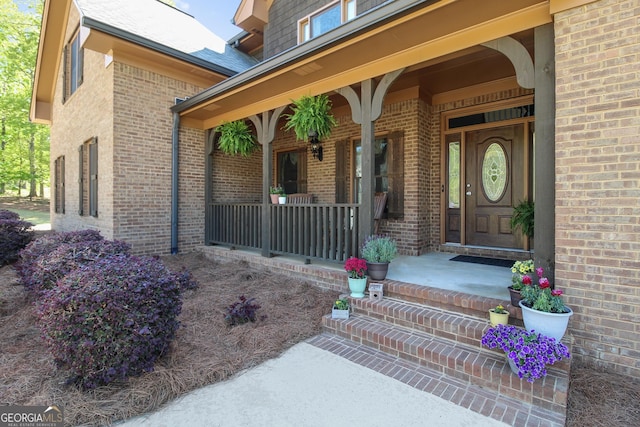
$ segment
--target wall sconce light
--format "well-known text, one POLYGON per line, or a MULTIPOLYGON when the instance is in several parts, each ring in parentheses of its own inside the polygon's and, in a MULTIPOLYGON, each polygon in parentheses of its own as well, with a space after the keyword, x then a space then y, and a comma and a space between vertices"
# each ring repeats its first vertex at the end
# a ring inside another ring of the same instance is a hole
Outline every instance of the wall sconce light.
POLYGON ((318 159, 318 161, 322 161, 323 157, 323 148, 321 144, 321 143, 317 137, 317 132, 315 131, 310 131, 309 134, 309 142, 311 146, 311 151, 313 155, 313 157, 318 159))

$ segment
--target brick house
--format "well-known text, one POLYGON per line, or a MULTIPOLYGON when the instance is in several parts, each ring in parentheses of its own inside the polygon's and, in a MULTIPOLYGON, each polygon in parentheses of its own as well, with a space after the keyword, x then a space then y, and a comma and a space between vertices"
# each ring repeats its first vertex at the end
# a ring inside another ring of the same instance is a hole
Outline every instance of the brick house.
POLYGON ((434 251, 523 259, 534 248, 536 263, 546 267, 576 313, 570 323, 575 356, 624 374, 640 376, 640 74, 640 6, 636 0, 529 0, 485 2, 479 10, 476 1, 341 0, 324 2, 271 0, 242 1, 234 20, 243 31, 218 55, 201 57, 163 37, 203 40, 203 34, 192 34, 193 18, 151 0, 143 3, 176 24, 171 34, 153 34, 157 21, 143 22, 146 14, 125 2, 111 11, 130 6, 134 25, 107 10, 112 1, 66 0, 53 5, 46 0, 31 114, 34 120, 51 123, 52 186, 56 189, 51 211, 53 229, 98 228, 106 237, 129 241, 137 252, 162 253, 191 250, 204 244, 253 247, 267 257, 281 253, 339 261, 353 252, 374 226, 374 193, 385 192, 389 198, 378 229, 397 238, 402 254, 415 256, 434 251), (322 146, 321 162, 307 142, 282 129, 291 99, 320 93, 330 95, 338 125, 322 146), (262 149, 248 158, 224 156, 216 147, 216 125, 233 119, 250 122, 262 149), (511 231, 509 222, 513 206, 523 200, 536 200, 536 241, 511 231), (268 188, 280 182, 289 193, 313 194, 313 204, 270 206, 268 188), (80 70, 73 67, 73 52, 85 52, 80 70))

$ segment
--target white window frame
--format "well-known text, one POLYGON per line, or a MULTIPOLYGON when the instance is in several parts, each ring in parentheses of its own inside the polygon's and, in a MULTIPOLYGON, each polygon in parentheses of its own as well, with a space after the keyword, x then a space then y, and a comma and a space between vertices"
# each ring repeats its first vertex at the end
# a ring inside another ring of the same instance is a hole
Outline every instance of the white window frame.
POLYGON ((312 29, 312 20, 313 18, 321 15, 339 4, 341 5, 341 25, 357 16, 357 9, 356 0, 336 0, 297 21, 298 23, 298 44, 302 43, 311 39, 312 29), (352 14, 348 14, 351 10, 352 14))

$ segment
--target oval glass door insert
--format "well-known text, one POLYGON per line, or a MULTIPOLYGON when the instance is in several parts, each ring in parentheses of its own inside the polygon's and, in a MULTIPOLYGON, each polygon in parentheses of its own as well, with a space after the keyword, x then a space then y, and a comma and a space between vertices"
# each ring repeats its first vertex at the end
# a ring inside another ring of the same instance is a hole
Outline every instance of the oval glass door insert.
POLYGON ((507 184, 507 157, 501 145, 497 143, 492 143, 485 152, 482 164, 482 176, 483 190, 488 200, 492 202, 497 202, 502 198, 507 184))

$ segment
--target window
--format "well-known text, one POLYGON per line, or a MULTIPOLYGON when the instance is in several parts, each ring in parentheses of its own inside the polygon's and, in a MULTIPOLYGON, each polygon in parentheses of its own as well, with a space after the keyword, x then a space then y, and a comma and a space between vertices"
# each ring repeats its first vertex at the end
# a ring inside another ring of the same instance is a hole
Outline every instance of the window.
POLYGON ((69 43, 65 46, 64 53, 64 83, 63 102, 67 100, 78 88, 82 84, 83 78, 83 50, 80 44, 79 30, 77 31, 69 43))
POLYGON ((65 214, 65 203, 64 199, 65 195, 65 160, 64 156, 60 156, 55 160, 54 165, 54 212, 56 213, 65 214))
POLYGON ((79 202, 79 215, 85 215, 98 216, 98 196, 97 192, 98 188, 97 174, 98 160, 97 139, 95 137, 86 142, 79 147, 79 193, 80 197, 79 202))
POLYGON ((277 183, 282 186, 286 194, 303 193, 307 193, 307 154, 305 149, 295 151, 280 152, 277 156, 277 183))
POLYGON ((301 43, 316 37, 329 31, 356 17, 356 0, 338 0, 300 20, 299 23, 299 42, 301 43))
MULTIPOLYGON (((404 200, 404 159, 403 154, 404 144, 402 132, 393 132, 385 137, 377 137, 374 142, 374 192, 388 192, 387 211, 387 217, 399 218, 403 216, 404 200)), ((362 160, 361 156, 362 150, 360 140, 356 140, 354 144, 353 159, 353 200, 356 204, 361 201, 362 160)))

